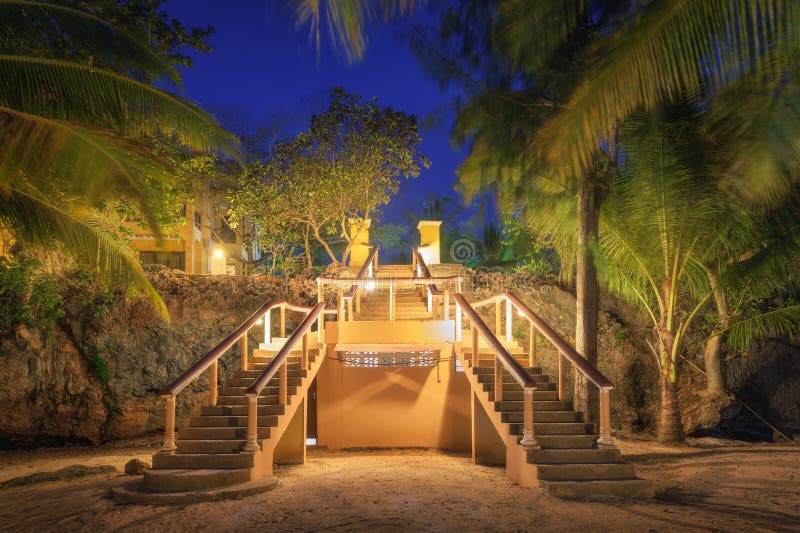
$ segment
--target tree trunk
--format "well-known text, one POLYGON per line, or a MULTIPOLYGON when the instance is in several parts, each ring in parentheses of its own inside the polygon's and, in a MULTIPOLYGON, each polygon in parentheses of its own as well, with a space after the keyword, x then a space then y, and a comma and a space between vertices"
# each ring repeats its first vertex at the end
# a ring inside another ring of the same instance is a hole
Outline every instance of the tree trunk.
POLYGON ((307 270, 311 270, 313 266, 313 262, 310 245, 310 231, 307 226, 304 231, 304 246, 306 261, 307 270))
POLYGON ((662 372, 661 381, 661 410, 659 418, 657 436, 658 441, 665 444, 674 444, 684 442, 684 434, 678 401, 677 390, 676 384, 666 375, 662 372))
POLYGON ((725 393, 724 380, 721 365, 722 350, 724 338, 718 333, 727 327, 731 319, 727 303, 727 298, 724 289, 718 281, 715 275, 708 271, 707 276, 713 293, 715 304, 719 317, 719 321, 711 337, 706 341, 704 356, 705 369, 707 380, 706 393, 710 395, 721 395, 725 393))
POLYGON ((723 340, 721 335, 715 333, 706 343, 704 357, 707 382, 706 393, 710 395, 720 395, 724 394, 724 380, 721 367, 721 357, 723 340))
MULTIPOLYGON (((597 242, 600 210, 600 196, 597 185, 592 179, 586 179, 581 182, 578 193, 578 248, 576 264, 576 299, 577 303, 576 322, 576 351, 580 354, 593 366, 597 366, 597 347, 599 300, 599 288, 595 264, 591 247, 597 242)), ((574 389, 574 408, 584 413, 585 421, 596 424, 599 420, 599 390, 580 373, 576 371, 574 389)))

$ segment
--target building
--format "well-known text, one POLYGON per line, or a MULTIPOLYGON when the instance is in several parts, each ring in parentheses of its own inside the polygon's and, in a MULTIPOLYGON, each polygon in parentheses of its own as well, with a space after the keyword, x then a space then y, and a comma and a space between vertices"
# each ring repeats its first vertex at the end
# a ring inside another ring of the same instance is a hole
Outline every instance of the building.
MULTIPOLYGON (((131 231, 131 245, 138 253, 141 265, 158 265, 192 274, 220 274, 241 275, 243 270, 242 266, 247 257, 242 237, 243 231, 231 229, 227 216, 227 202, 217 199, 211 190, 198 193, 194 202, 187 202, 184 208, 185 224, 164 229, 165 236, 159 240, 149 230, 136 223, 127 223, 126 227, 131 231)), ((244 228, 246 234, 250 227, 247 222, 242 220, 239 228, 244 228)))

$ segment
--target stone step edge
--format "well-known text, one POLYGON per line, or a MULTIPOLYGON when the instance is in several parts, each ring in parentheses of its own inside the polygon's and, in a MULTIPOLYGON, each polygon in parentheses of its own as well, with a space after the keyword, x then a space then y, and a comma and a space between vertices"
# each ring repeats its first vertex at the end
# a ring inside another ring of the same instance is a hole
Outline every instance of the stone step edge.
POLYGON ((280 482, 274 475, 239 484, 187 492, 153 492, 145 490, 143 480, 139 479, 128 482, 118 487, 113 487, 110 491, 113 498, 129 503, 143 505, 156 505, 187 504, 245 497, 265 492, 276 488, 280 482))

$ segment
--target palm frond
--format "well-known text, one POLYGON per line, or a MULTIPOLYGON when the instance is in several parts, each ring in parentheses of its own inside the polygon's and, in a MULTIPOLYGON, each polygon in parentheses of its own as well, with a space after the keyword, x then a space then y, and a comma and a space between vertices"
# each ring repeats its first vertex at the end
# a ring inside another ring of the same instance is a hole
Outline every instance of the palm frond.
POLYGON ((168 311, 163 301, 148 280, 141 267, 130 251, 117 244, 112 236, 98 223, 89 217, 78 215, 54 205, 35 191, 24 191, 12 187, 0 192, 0 221, 4 227, 12 227, 14 232, 34 244, 45 247, 56 241, 60 242, 71 252, 89 266, 95 268, 98 274, 106 279, 121 283, 130 288, 141 291, 150 298, 160 316, 165 320, 169 319, 168 311))
POLYGON ((508 0, 500 3, 496 28, 494 38, 503 53, 511 59, 513 65, 527 72, 534 72, 545 63, 552 55, 573 33, 580 17, 588 7, 589 2, 585 0, 542 0, 534 2, 527 0, 508 0))
POLYGON ((112 193, 122 194, 137 203, 152 229, 158 233, 158 226, 152 213, 150 194, 147 187, 147 178, 165 173, 165 166, 154 161, 152 153, 140 144, 109 131, 23 113, 0 107, 0 188, 18 187, 22 183, 31 184, 39 190, 58 188, 91 200, 99 200, 112 193))
POLYGON ((766 337, 772 337, 785 335, 794 338, 800 337, 800 305, 795 305, 774 310, 741 320, 726 328, 722 333, 727 335, 726 339, 728 344, 737 349, 745 350, 749 348, 754 340, 766 337))
POLYGON ((760 84, 757 80, 746 79, 731 86, 716 97, 706 114, 705 125, 708 137, 714 145, 714 152, 720 172, 726 177, 723 186, 741 203, 750 208, 774 207, 786 197, 797 183, 800 171, 800 91, 795 80, 760 84))
POLYGON ((14 47, 31 48, 46 51, 61 40, 74 49, 91 52, 95 64, 105 63, 123 65, 132 65, 155 78, 167 77, 178 85, 180 81, 178 74, 150 45, 91 13, 63 5, 47 2, 16 0, 0 0, 0 43, 12 43, 14 47))
POLYGON ((425 0, 295 0, 296 24, 302 26, 308 23, 310 27, 310 36, 314 41, 319 53, 321 38, 321 27, 324 20, 333 48, 341 47, 349 61, 362 60, 366 47, 366 25, 380 13, 386 19, 412 12, 415 4, 425 0))
POLYGON ((623 120, 641 105, 650 110, 661 104, 689 95, 700 95, 708 86, 713 90, 747 74, 764 79, 777 79, 799 53, 800 5, 794 0, 672 0, 649 3, 650 7, 634 24, 626 20, 618 31, 612 32, 602 48, 603 56, 574 93, 567 107, 542 128, 534 145, 551 163, 576 176, 591 166, 594 154, 617 122, 623 120))
POLYGON ((14 109, 25 113, 110 128, 124 135, 138 135, 148 126, 166 135, 176 135, 189 147, 205 151, 219 151, 230 154, 235 152, 236 138, 220 127, 206 112, 176 96, 119 74, 76 63, 42 58, 7 55, 0 55, 0 106, 14 109))

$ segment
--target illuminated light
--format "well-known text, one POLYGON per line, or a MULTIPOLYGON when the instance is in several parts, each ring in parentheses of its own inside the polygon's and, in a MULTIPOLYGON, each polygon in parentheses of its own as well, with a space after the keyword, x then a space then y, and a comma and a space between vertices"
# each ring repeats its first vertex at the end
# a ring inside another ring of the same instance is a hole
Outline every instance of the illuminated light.
POLYGON ((520 317, 524 317, 525 316, 523 312, 520 310, 518 310, 518 314, 520 317))
POLYGON ((224 256, 224 253, 222 249, 220 248, 218 248, 214 250, 214 257, 216 257, 220 258, 224 256))
POLYGON ((374 281, 368 281, 363 284, 365 290, 370 291, 374 290, 376 285, 374 281))

